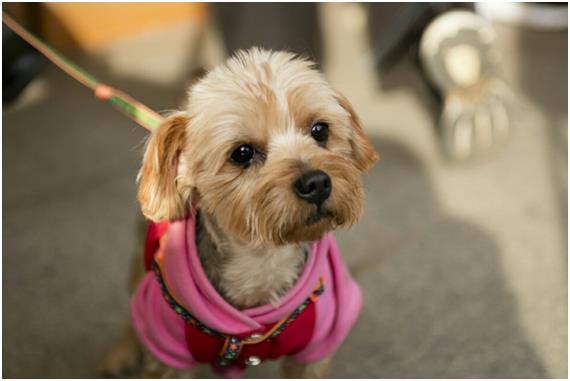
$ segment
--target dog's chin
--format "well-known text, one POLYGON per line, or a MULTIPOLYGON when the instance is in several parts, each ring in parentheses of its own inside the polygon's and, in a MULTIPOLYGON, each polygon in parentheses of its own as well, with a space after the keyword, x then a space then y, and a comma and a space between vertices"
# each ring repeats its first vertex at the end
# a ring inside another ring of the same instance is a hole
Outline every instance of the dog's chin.
POLYGON ((326 204, 320 207, 305 205, 296 210, 292 209, 289 215, 285 213, 281 212, 280 216, 284 220, 279 220, 269 223, 265 220, 254 220, 256 223, 252 226, 260 226, 254 230, 246 229, 242 229, 247 225, 245 221, 230 227, 224 228, 226 232, 246 245, 259 248, 266 247, 276 247, 288 245, 305 243, 321 239, 323 235, 340 227, 347 228, 354 224, 358 218, 358 213, 350 208, 345 203, 344 208, 338 208, 330 204, 326 204), (266 229, 270 226, 275 226, 275 229, 266 229))
POLYGON ((314 212, 301 220, 298 224, 290 228, 287 233, 282 235, 283 241, 281 244, 288 244, 306 242, 318 240, 326 233, 333 230, 336 227, 335 222, 334 214, 329 211, 320 210, 314 212))
POLYGON ((320 208, 319 207, 316 211, 309 215, 310 216, 306 219, 305 224, 308 228, 323 221, 324 220, 331 220, 334 216, 334 214, 330 211, 326 209, 320 208))

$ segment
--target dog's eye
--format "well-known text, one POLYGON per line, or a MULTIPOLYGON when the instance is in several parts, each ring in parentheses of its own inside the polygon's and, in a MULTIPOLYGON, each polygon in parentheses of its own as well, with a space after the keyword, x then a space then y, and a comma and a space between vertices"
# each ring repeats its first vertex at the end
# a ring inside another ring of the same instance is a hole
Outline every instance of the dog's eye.
POLYGON ((328 138, 328 124, 323 122, 317 122, 312 126, 311 130, 311 134, 312 136, 317 142, 322 143, 326 143, 326 142, 328 138))
POLYGON ((239 146, 232 152, 231 159, 235 162, 239 164, 246 164, 250 162, 254 156, 255 150, 251 145, 247 144, 244 144, 239 146))

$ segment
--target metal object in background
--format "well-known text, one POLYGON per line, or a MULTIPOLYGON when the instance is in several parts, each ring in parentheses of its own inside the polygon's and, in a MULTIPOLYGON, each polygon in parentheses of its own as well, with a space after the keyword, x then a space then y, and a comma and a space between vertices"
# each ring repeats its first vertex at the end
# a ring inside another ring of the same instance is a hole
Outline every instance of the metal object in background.
POLYGON ((519 25, 538 30, 566 30, 568 27, 568 2, 557 3, 549 2, 541 3, 487 2, 475 3, 475 9, 481 15, 494 21, 502 22, 519 25))
POLYGON ((439 124, 443 147, 446 154, 453 159, 466 159, 486 152, 504 142, 509 134, 510 122, 508 107, 511 91, 502 77, 500 55, 495 47, 496 35, 491 23, 473 12, 458 10, 446 12, 436 18, 427 27, 420 40, 419 57, 425 76, 440 95, 443 101, 443 107, 439 124))

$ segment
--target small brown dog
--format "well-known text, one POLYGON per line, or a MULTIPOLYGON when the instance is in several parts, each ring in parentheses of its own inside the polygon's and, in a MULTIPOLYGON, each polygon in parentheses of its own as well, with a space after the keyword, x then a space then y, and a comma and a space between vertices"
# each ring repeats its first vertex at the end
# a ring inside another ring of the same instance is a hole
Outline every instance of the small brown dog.
POLYGON ((104 362, 104 371, 115 375, 137 363, 140 353, 144 353, 144 371, 146 376, 172 377, 185 376, 195 363, 214 361, 223 375, 234 375, 228 369, 242 371, 246 364, 255 365, 262 360, 287 356, 283 370, 288 377, 322 377, 333 353, 354 322, 360 307, 360 294, 340 258, 330 231, 355 224, 362 211, 363 191, 360 177, 377 159, 377 153, 364 134, 360 121, 346 98, 331 88, 310 61, 285 53, 254 49, 239 52, 224 65, 210 72, 190 89, 187 110, 171 115, 149 139, 139 175, 139 199, 143 214, 152 221, 171 221, 152 225, 147 236, 147 251, 151 250, 152 272, 136 271, 132 281, 135 288, 131 309, 134 330, 130 327, 104 362), (162 229, 153 244, 151 235, 162 229))

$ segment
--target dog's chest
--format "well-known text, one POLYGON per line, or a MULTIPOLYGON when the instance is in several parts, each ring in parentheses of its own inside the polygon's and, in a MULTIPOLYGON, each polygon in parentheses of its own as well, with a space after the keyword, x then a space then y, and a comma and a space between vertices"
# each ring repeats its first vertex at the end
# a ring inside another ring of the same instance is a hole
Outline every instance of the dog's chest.
POLYGON ((197 231, 197 247, 200 260, 209 281, 224 299, 238 309, 243 309, 271 303, 276 304, 279 300, 293 285, 303 270, 307 256, 308 244, 295 244, 274 248, 262 248, 256 249, 239 245, 225 237, 205 218, 198 218, 197 231))
POLYGON ((246 308, 270 303, 276 304, 279 300, 293 285, 302 271, 306 258, 306 252, 303 247, 296 245, 265 251, 235 251, 222 267, 219 283, 220 290, 230 303, 242 308, 246 308))

